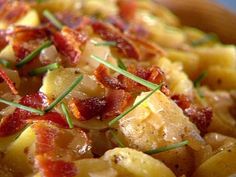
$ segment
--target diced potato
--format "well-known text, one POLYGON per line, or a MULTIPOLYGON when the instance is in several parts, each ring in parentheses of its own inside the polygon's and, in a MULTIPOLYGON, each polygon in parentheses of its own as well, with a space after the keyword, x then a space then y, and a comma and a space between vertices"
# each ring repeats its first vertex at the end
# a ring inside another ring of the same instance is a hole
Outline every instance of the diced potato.
POLYGON ((9 61, 13 63, 16 63, 16 57, 14 53, 14 51, 12 45, 10 45, 10 44, 6 46, 0 53, 0 58, 2 58, 9 61))
POLYGON ((193 89, 193 83, 183 71, 183 69, 181 63, 175 63, 177 62, 172 63, 169 59, 165 58, 161 58, 156 60, 155 61, 154 65, 155 64, 161 68, 164 72, 166 74, 167 82, 172 94, 179 94, 192 95, 193 89))
POLYGON ((35 139, 35 135, 31 127, 28 127, 28 128, 24 130, 20 136, 10 145, 6 151, 3 159, 2 162, 4 164, 8 167, 12 169, 14 174, 20 173, 21 174, 26 175, 30 173, 32 173, 32 168, 28 158, 27 159, 26 153, 25 153, 28 147, 31 146, 35 139))
POLYGON ((35 27, 39 25, 40 24, 40 20, 37 12, 35 11, 37 10, 30 10, 27 14, 15 23, 15 25, 19 25, 30 26, 35 27))
POLYGON ((172 49, 171 51, 171 49, 167 51, 167 55, 168 59, 169 59, 173 62, 179 62, 183 64, 183 68, 186 73, 187 73, 190 78, 193 78, 195 76, 199 69, 199 58, 196 54, 188 52, 180 51, 172 49))
POLYGON ((193 175, 193 177, 231 177, 236 176, 236 145, 235 145, 230 148, 226 149, 221 152, 220 152, 213 156, 202 164, 195 172, 193 175))
POLYGON ((236 67, 236 51, 235 46, 231 45, 225 46, 221 45, 223 46, 205 47, 201 47, 193 49, 193 52, 200 56, 200 71, 203 71, 208 69, 209 67, 214 66, 216 65, 221 67, 222 68, 230 68, 235 69, 236 67))
MULTIPOLYGON (((124 142, 126 146, 137 149, 143 151, 154 149, 176 143, 185 140, 189 140, 189 146, 193 149, 198 150, 202 147, 204 142, 194 124, 191 123, 187 117, 185 117, 181 109, 170 99, 161 92, 159 90, 149 98, 142 104, 119 121, 118 136, 125 140, 124 142)), ((165 161, 167 165, 179 175, 185 174, 189 174, 192 169, 193 165, 193 160, 191 156, 191 151, 185 147, 183 147, 173 151, 165 152, 158 155, 158 159, 165 161), (175 168, 176 164, 180 167, 177 169, 175 168)), ((143 93, 137 98, 136 102, 148 94, 149 93, 143 93)))
POLYGON ((15 139, 17 135, 11 135, 13 136, 5 137, 1 137, 0 140, 0 152, 3 152, 15 139))
POLYGON ((208 74, 207 75, 205 79, 204 78, 204 83, 210 87, 210 88, 218 90, 235 90, 236 88, 236 69, 232 68, 224 68, 220 66, 211 66, 207 71, 208 74))
MULTIPOLYGON (((48 97, 53 99, 56 98, 67 89, 80 74, 81 74, 77 68, 59 68, 59 69, 51 71, 48 72, 44 78, 42 88, 41 86, 40 91, 47 95, 48 97)), ((80 98, 86 98, 89 94, 89 96, 93 96, 97 95, 98 96, 102 94, 103 94, 103 90, 98 84, 96 80, 93 76, 85 75, 85 73, 83 79, 78 86, 70 93, 74 96, 78 96, 80 98)))
POLYGON ((175 176, 172 171, 161 162, 141 152, 137 151, 133 149, 125 148, 115 148, 115 149, 107 151, 102 158, 103 159, 109 162, 113 166, 118 169, 118 171, 122 168, 128 171, 134 177, 173 177, 175 176))

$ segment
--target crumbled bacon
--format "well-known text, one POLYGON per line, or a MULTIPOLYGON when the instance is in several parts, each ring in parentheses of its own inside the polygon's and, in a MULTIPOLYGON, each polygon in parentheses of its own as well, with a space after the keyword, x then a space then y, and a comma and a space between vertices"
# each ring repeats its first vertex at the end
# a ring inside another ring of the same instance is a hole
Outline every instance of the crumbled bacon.
POLYGON ((130 93, 126 92, 123 90, 110 90, 106 98, 106 101, 107 103, 102 116, 104 118, 113 118, 121 114, 127 108, 133 103, 134 99, 134 98, 130 93))
POLYGON ((193 105, 191 101, 187 96, 183 95, 175 95, 171 97, 174 102, 181 108, 186 116, 189 117, 190 121, 194 123, 203 135, 208 132, 207 131, 207 130, 211 122, 213 113, 212 114, 212 109, 208 107, 199 107, 195 105, 193 105))
POLYGON ((129 21, 133 19, 134 19, 137 8, 137 4, 136 0, 118 0, 119 14, 121 17, 127 21, 129 21))
POLYGON ((139 60, 140 58, 140 54, 138 50, 134 44, 117 29, 109 24, 97 21, 92 24, 92 25, 94 32, 98 34, 101 38, 105 40, 110 41, 116 42, 116 46, 119 50, 125 57, 132 58, 139 60))
POLYGON ((87 40, 87 36, 84 32, 71 29, 67 27, 64 27, 61 32, 58 32, 54 34, 53 39, 55 45, 59 52, 63 55, 65 59, 64 62, 65 64, 74 66, 74 65, 78 64, 81 54, 81 45, 85 43, 87 40))
MULTIPOLYGON (((13 113, 8 116, 3 118, 0 123, 0 137, 5 136, 11 135, 21 130, 25 125, 26 127, 26 121, 24 121, 34 115, 33 113, 17 108, 13 113)), ((46 97, 41 93, 35 93, 35 94, 24 96, 19 102, 20 104, 34 108, 38 109, 42 109, 46 105, 45 101, 46 97)))
POLYGON ((16 90, 14 82, 12 81, 6 73, 5 71, 0 68, 0 78, 2 78, 6 83, 11 90, 13 94, 17 95, 18 93, 18 91, 16 90))
POLYGON ((207 130, 210 125, 212 118, 212 109, 208 107, 204 108, 201 108, 193 106, 184 110, 185 115, 189 117, 192 122, 196 125, 199 130, 200 130, 201 134, 203 134, 207 133, 207 130))
MULTIPOLYGON (((118 75, 118 77, 117 78, 110 76, 108 70, 105 66, 101 65, 95 70, 95 75, 97 80, 106 87, 110 89, 123 90, 133 93, 137 94, 143 91, 148 91, 149 89, 142 85, 122 75, 118 75)), ((166 86, 165 83, 166 81, 165 76, 163 72, 159 67, 155 66, 154 66, 147 68, 139 66, 137 67, 130 65, 127 69, 127 71, 143 79, 156 84, 163 84, 161 91, 166 94, 169 95, 169 90, 166 86)))
POLYGON ((9 1, 5 0, 7 1, 1 2, 0 11, 0 20, 5 22, 9 24, 11 24, 17 21, 22 17, 28 12, 30 8, 28 4, 27 6, 27 3, 20 1, 9 1))
POLYGON ((88 120, 94 117, 99 116, 101 115, 106 105, 106 100, 103 98, 94 97, 90 98, 82 100, 78 100, 72 99, 69 104, 70 109, 75 117, 80 120, 88 120))
POLYGON ((39 170, 41 175, 44 177, 73 177, 77 175, 77 169, 74 163, 61 160, 53 160, 48 157, 44 156, 36 156, 35 161, 36 166, 39 170))
POLYGON ((111 24, 122 32, 126 31, 128 28, 128 24, 125 22, 120 18, 116 16, 112 16, 108 18, 107 21, 107 22, 111 24))

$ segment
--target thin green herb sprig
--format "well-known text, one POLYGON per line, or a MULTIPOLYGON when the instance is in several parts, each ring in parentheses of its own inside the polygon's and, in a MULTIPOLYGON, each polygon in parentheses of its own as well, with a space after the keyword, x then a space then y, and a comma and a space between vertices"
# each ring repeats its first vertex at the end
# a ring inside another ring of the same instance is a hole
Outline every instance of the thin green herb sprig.
POLYGON ((42 67, 36 68, 29 72, 29 75, 32 76, 43 74, 47 72, 49 70, 53 70, 58 69, 60 65, 57 63, 53 63, 42 67))
POLYGON ((127 70, 127 68, 123 62, 119 57, 117 60, 117 63, 118 67, 124 70, 127 70))
POLYGON ((72 118, 70 117, 69 112, 67 106, 63 103, 61 103, 61 108, 63 112, 65 115, 67 122, 69 126, 69 128, 72 128, 70 129, 74 128, 73 121, 72 123, 72 118))
POLYGON ((110 132, 112 136, 120 148, 121 147, 125 147, 125 146, 117 136, 115 132, 112 130, 110 132))
POLYGON ((39 55, 42 50, 50 46, 51 46, 52 42, 51 41, 47 41, 43 43, 43 44, 33 51, 22 60, 18 63, 17 62, 16 67, 21 67, 26 64, 32 60, 38 55, 39 55))
POLYGON ((202 37, 202 38, 192 41, 191 45, 194 47, 196 47, 204 44, 211 41, 218 41, 218 38, 216 34, 214 34, 210 33, 212 34, 207 34, 202 37))
POLYGON ((179 143, 169 145, 169 146, 157 148, 157 149, 145 151, 144 153, 151 155, 156 154, 158 153, 167 151, 175 149, 188 145, 189 142, 186 140, 187 141, 183 141, 179 143))
POLYGON ((136 108, 141 104, 152 95, 158 90, 160 90, 161 86, 162 85, 158 86, 152 91, 147 95, 135 104, 130 108, 128 109, 124 112, 109 122, 108 125, 111 127, 113 125, 129 113, 136 108))
POLYGON ((110 41, 98 42, 94 40, 91 40, 92 43, 96 46, 113 46, 113 47, 117 45, 118 44, 114 41, 110 41))
POLYGON ((45 110, 47 112, 51 110, 66 97, 82 80, 83 79, 83 75, 81 75, 76 79, 75 80, 68 89, 55 99, 45 110))
POLYGON ((0 59, 0 64, 7 68, 11 68, 12 66, 12 64, 8 61, 4 59, 0 59))
POLYGON ((44 111, 39 110, 37 109, 22 105, 22 104, 17 103, 6 100, 2 98, 0 98, 0 102, 6 104, 10 106, 13 106, 20 109, 28 111, 34 113, 41 115, 44 115, 44 111))
POLYGON ((110 63, 104 60, 99 57, 92 55, 91 54, 91 58, 102 64, 103 64, 109 68, 129 78, 147 87, 152 90, 154 90, 158 87, 160 90, 160 85, 155 84, 151 82, 145 80, 133 74, 129 73, 129 72, 118 67, 113 65, 110 63))
POLYGON ((52 13, 48 10, 44 10, 43 13, 44 17, 45 17, 56 27, 60 30, 62 29, 64 25, 52 14, 54 13, 52 13))
POLYGON ((196 89, 200 97, 201 98, 205 97, 204 96, 200 89, 201 83, 206 77, 208 74, 208 73, 209 72, 205 71, 203 72, 198 76, 196 80, 193 81, 194 85, 194 86, 196 89))

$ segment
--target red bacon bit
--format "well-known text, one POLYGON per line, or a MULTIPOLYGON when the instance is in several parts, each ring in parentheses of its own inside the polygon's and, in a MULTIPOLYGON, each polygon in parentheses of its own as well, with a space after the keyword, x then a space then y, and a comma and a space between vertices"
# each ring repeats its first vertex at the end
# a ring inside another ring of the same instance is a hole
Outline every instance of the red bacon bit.
POLYGON ((210 125, 212 118, 213 112, 212 114, 212 109, 208 107, 204 108, 194 107, 194 106, 184 110, 185 115, 189 117, 190 119, 197 127, 201 132, 202 136, 203 135, 208 132, 207 131, 207 130, 210 125))
POLYGON ((29 10, 30 8, 26 3, 19 1, 8 1, 6 0, 5 2, 1 2, 0 11, 0 20, 9 23, 7 24, 11 24, 15 22, 25 15, 29 10))
POLYGON ((80 120, 88 120, 94 117, 99 116, 101 115, 106 105, 106 102, 104 98, 103 98, 94 97, 83 100, 78 100, 72 99, 69 104, 70 109, 76 118, 80 120))
POLYGON ((134 98, 130 93, 126 92, 123 90, 110 90, 107 97, 106 96, 106 101, 107 103, 102 116, 104 118, 113 118, 119 115, 128 107, 133 103, 134 99, 134 98))
POLYGON ((133 19, 134 19, 137 8, 137 4, 136 0, 119 0, 118 2, 119 12, 120 16, 127 21, 129 21, 133 19))
POLYGON ((42 176, 45 177, 73 177, 77 175, 77 169, 73 162, 68 162, 60 160, 52 160, 47 157, 43 156, 36 156, 36 166, 39 170, 42 176))
POLYGON ((117 28, 122 32, 126 31, 128 28, 128 24, 126 23, 120 18, 116 16, 111 16, 113 17, 109 17, 107 21, 109 21, 107 22, 113 25, 113 26, 117 28))
POLYGON ((122 34, 119 30, 112 26, 108 24, 101 22, 95 21, 92 25, 94 32, 98 34, 103 39, 109 41, 113 41, 117 43, 116 47, 119 49, 119 50, 125 57, 132 58, 139 60, 140 60, 140 54, 138 50, 132 42, 122 34))
POLYGON ((16 90, 14 82, 12 81, 6 73, 7 72, 3 71, 0 67, 0 76, 6 83, 11 90, 13 94, 17 95, 18 93, 18 91, 16 90))
POLYGON ((191 105, 191 100, 185 95, 175 95, 171 97, 172 100, 183 110, 184 110, 190 107, 191 105))
POLYGON ((186 116, 189 117, 190 121, 194 123, 200 131, 203 136, 206 132, 207 134, 207 130, 212 120, 213 112, 212 114, 212 109, 208 107, 203 108, 193 105, 190 99, 185 95, 175 95, 170 98, 183 110, 183 111, 186 116))
MULTIPOLYGON (((27 123, 24 121, 33 115, 33 113, 17 108, 12 114, 8 116, 3 118, 0 123, 0 137, 11 135, 19 131, 25 127, 27 123)), ((40 109, 44 108, 45 104, 45 100, 46 100, 45 96, 41 93, 35 93, 37 94, 28 95, 22 98, 19 103, 23 105, 38 109, 40 109)))
POLYGON ((80 49, 81 45, 85 43, 87 40, 87 35, 81 31, 80 32, 69 28, 68 27, 64 27, 62 30, 62 32, 58 32, 54 34, 53 39, 54 43, 58 50, 66 59, 64 62, 65 62, 65 64, 71 65, 73 66, 77 64, 79 60, 81 55, 81 51, 80 49))
POLYGON ((110 76, 109 73, 108 69, 103 65, 99 65, 99 67, 95 70, 94 74, 96 77, 96 79, 106 87, 112 89, 125 89, 125 87, 117 78, 113 77, 110 76))

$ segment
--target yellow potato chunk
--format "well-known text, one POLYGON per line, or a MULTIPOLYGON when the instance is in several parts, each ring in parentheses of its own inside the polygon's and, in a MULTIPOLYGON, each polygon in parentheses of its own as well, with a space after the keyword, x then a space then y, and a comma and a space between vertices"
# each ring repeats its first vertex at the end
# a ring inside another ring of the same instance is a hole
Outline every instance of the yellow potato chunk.
POLYGON ((220 90, 232 90, 236 89, 236 69, 230 68, 224 68, 220 66, 212 66, 206 71, 208 72, 207 76, 204 81, 204 83, 208 85, 210 88, 220 90))
POLYGON ((35 135, 31 127, 28 127, 28 128, 24 130, 20 136, 10 145, 6 151, 3 159, 1 163, 5 164, 7 167, 12 169, 14 171, 11 171, 15 174, 19 173, 25 175, 32 173, 32 167, 27 156, 26 152, 28 147, 31 146, 35 139, 35 135))
POLYGON ((30 10, 27 14, 15 23, 15 25, 31 26, 34 27, 38 26, 40 24, 40 20, 38 14, 36 10, 30 10))
POLYGON ((128 171, 134 177, 173 177, 175 176, 172 171, 161 162, 141 152, 137 151, 133 149, 125 148, 115 148, 115 149, 107 151, 102 158, 103 159, 109 162, 113 166, 118 169, 122 168, 128 171))
POLYGON ((211 157, 211 158, 207 160, 197 169, 193 175, 193 177, 231 177, 236 176, 236 145, 235 145, 230 148, 224 150, 211 157))

